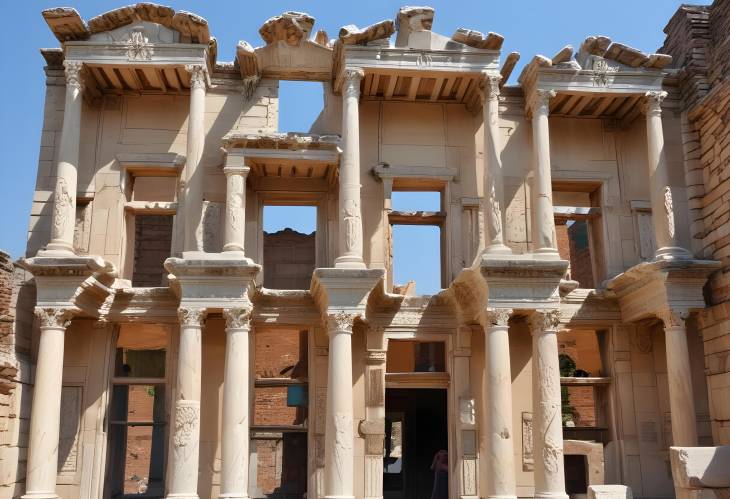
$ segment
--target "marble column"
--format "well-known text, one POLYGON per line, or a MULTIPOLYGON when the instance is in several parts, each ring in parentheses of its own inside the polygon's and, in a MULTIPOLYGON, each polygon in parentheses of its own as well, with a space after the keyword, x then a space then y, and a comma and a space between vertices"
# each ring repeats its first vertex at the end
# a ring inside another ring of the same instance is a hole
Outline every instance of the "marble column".
POLYGON ((226 203, 223 252, 234 252, 244 254, 245 242, 245 214, 246 192, 246 179, 250 168, 243 165, 243 156, 232 157, 230 152, 226 164, 223 170, 226 177, 226 203))
POLYGON ((176 391, 176 399, 174 405, 174 419, 172 431, 173 447, 168 468, 168 485, 167 498, 186 499, 198 499, 197 491, 199 460, 201 380, 202 358, 201 333, 206 314, 205 308, 189 308, 181 307, 178 311, 180 326, 180 335, 177 370, 176 391))
POLYGON ((498 114, 501 76, 487 72, 483 72, 484 97, 483 106, 484 162, 484 189, 486 201, 485 208, 486 233, 487 237, 485 253, 508 254, 512 252, 504 243, 504 229, 505 225, 503 172, 501 160, 501 146, 498 114))
POLYGON ((532 105, 532 122, 533 146, 535 157, 532 188, 533 218, 532 237, 536 253, 558 256, 552 198, 551 162, 550 157, 549 128, 549 101, 557 94, 552 90, 537 90, 532 105))
POLYGON ((205 173, 201 164, 201 160, 205 142, 205 128, 204 123, 207 71, 205 65, 185 65, 186 70, 190 73, 190 99, 187 134, 185 177, 185 184, 186 188, 184 204, 184 217, 185 235, 183 252, 203 251, 202 233, 199 229, 202 221, 203 189, 205 173))
POLYGON ((669 308, 660 313, 660 318, 664 323, 670 405, 671 412, 672 446, 698 446, 696 417, 689 352, 687 342, 686 319, 689 315, 686 311, 680 312, 669 308))
POLYGON ((559 321, 559 311, 555 310, 535 311, 531 319, 532 341, 532 354, 533 428, 535 498, 553 498, 568 499, 565 491, 561 402, 561 394, 557 332, 559 321))
POLYGON ((342 106, 343 110, 342 129, 342 152, 339 171, 339 254, 335 261, 335 267, 350 268, 365 268, 363 257, 363 233, 361 216, 359 126, 359 106, 360 84, 365 72, 358 68, 349 68, 344 71, 344 82, 342 92, 342 106))
POLYGON ((352 354, 351 339, 353 328, 354 315, 343 312, 328 314, 328 325, 329 343, 325 438, 324 494, 327 499, 350 499, 354 497, 354 452, 352 366, 352 354))
POLYGON ((512 384, 508 330, 508 323, 512 310, 501 308, 499 309, 489 309, 486 314, 487 318, 485 350, 487 358, 486 373, 487 384, 486 431, 487 456, 486 460, 487 470, 486 494, 488 498, 516 498, 516 486, 514 464, 512 413, 512 384))
POLYGON ((81 73, 83 65, 80 61, 64 61, 66 82, 65 103, 60 142, 57 155, 58 159, 56 167, 56 184, 54 189, 51 231, 51 239, 45 250, 57 254, 70 255, 74 254, 74 236, 76 212, 77 177, 79 158, 82 103, 82 90, 81 73))
POLYGON ((39 308, 34 311, 40 322, 40 335, 31 410, 30 428, 26 480, 26 492, 23 499, 54 499, 59 497, 56 493, 56 483, 59 439, 65 332, 70 323, 72 311, 64 308, 39 308))
POLYGON ((685 249, 678 245, 676 232, 675 211, 672 188, 669 184, 669 176, 664 147, 664 140, 661 113, 661 104, 668 92, 663 91, 650 91, 645 94, 644 110, 646 117, 646 123, 650 192, 652 215, 656 244, 655 258, 677 257, 682 258, 691 258, 691 254, 685 249))
POLYGON ((225 358, 223 404, 221 444, 221 467, 220 498, 237 499, 248 498, 249 440, 249 378, 250 374, 249 351, 249 343, 251 306, 242 308, 224 309, 223 314, 226 321, 226 354, 225 358))

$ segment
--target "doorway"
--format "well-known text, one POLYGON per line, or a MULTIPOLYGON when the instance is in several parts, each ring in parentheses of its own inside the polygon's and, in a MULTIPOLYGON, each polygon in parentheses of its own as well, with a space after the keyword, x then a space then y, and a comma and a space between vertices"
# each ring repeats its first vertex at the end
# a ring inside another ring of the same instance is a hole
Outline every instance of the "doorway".
POLYGON ((446 389, 417 388, 387 388, 385 397, 386 421, 385 455, 383 465, 383 499, 448 499, 448 446, 447 393, 446 389))

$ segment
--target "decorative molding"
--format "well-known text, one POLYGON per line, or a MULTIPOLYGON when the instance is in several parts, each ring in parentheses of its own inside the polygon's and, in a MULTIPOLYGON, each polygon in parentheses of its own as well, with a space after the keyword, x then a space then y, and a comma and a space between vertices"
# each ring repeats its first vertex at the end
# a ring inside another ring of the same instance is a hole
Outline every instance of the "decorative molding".
POLYGON ((365 359, 367 364, 372 365, 376 365, 381 364, 386 362, 387 358, 387 351, 385 350, 372 349, 368 349, 365 354, 365 359))
POLYGON ((483 91, 483 97, 485 100, 498 101, 500 94, 500 83, 502 79, 501 75, 483 71, 482 76, 481 84, 483 91))
POLYGON ((249 305, 244 307, 223 309, 222 314, 226 322, 226 329, 237 329, 250 328, 250 322, 253 310, 252 306, 249 305))
POLYGON ((66 329, 70 325, 74 310, 70 308, 60 308, 40 307, 36 307, 34 312, 40 323, 40 328, 62 328, 66 329))
POLYGON ((327 315, 327 322, 328 330, 331 332, 335 331, 352 333, 354 320, 361 314, 355 314, 342 311, 336 311, 338 312, 331 313, 327 315))
POLYGON ((129 34, 129 36, 126 42, 126 53, 128 61, 150 61, 154 52, 153 46, 145 35, 141 28, 134 28, 129 34))
POLYGON ((65 60, 64 63, 66 83, 67 87, 73 87, 79 90, 83 90, 83 85, 81 79, 81 72, 83 68, 83 63, 80 61, 69 60, 65 60))
POLYGON ((181 326, 197 326, 202 327, 204 323, 207 314, 207 310, 205 308, 193 307, 180 307, 178 310, 178 318, 181 326))
POLYGON ((359 98, 360 94, 360 83, 364 76, 364 71, 360 68, 348 68, 344 70, 344 86, 343 93, 345 97, 350 97, 359 98))
POLYGON ((513 309, 507 308, 488 308, 486 312, 486 316, 488 324, 495 326, 500 326, 504 327, 508 326, 508 322, 513 312, 513 309))

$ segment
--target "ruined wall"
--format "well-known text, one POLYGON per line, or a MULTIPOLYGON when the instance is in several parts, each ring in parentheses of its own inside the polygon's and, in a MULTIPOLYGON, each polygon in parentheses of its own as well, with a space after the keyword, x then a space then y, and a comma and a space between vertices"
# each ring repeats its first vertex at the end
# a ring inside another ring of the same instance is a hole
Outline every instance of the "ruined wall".
POLYGON ((712 275, 705 291, 710 307, 701 314, 700 323, 703 339, 714 444, 730 444, 730 333, 730 202, 730 179, 728 175, 728 163, 730 159, 730 33, 730 0, 717 0, 710 6, 682 6, 665 27, 667 37, 662 51, 673 55, 682 99, 682 133, 685 173, 690 190, 690 213, 692 225, 693 247, 698 256, 723 262, 722 269, 712 275))

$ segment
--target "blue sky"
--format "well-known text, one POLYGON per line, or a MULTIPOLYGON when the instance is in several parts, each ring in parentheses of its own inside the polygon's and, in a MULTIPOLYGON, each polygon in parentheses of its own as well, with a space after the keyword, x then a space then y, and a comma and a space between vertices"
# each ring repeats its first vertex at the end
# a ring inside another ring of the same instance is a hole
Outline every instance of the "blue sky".
MULTIPOLYGON (((127 0, 88 0, 64 2, 27 0, 20 2, 7 2, 3 6, 8 44, 0 92, 0 146, 2 177, 0 188, 0 247, 16 258, 24 254, 26 233, 34 188, 44 103, 44 63, 38 48, 59 46, 40 14, 42 9, 62 5, 73 5, 85 19, 131 2, 127 0)), ((569 42, 576 48, 587 35, 602 34, 645 51, 654 51, 664 42, 663 28, 681 3, 674 0, 614 0, 608 3, 585 0, 540 0, 508 1, 478 0, 452 1, 441 0, 428 3, 436 9, 433 30, 449 36, 459 27, 498 32, 505 37, 503 54, 518 50, 522 57, 510 81, 514 83, 523 65, 539 52, 551 56, 569 42)), ((233 60, 237 40, 246 40, 255 46, 262 43, 257 31, 265 20, 286 10, 306 11, 317 20, 314 30, 325 29, 331 38, 335 37, 339 28, 347 23, 362 26, 387 18, 393 18, 404 1, 371 0, 366 2, 295 0, 269 0, 265 2, 177 0, 165 3, 176 9, 195 12, 209 20, 212 34, 218 39, 219 60, 233 60)), ((282 87, 281 131, 306 130, 318 113, 321 103, 321 91, 316 85, 294 85, 282 87)), ((424 241, 407 237, 406 243, 418 248, 424 241)), ((419 285, 419 292, 429 291, 419 285)))

